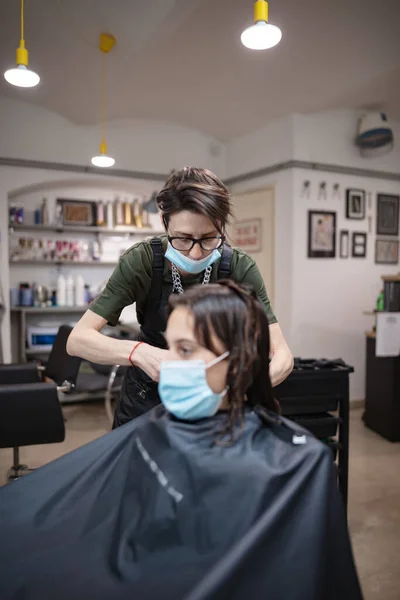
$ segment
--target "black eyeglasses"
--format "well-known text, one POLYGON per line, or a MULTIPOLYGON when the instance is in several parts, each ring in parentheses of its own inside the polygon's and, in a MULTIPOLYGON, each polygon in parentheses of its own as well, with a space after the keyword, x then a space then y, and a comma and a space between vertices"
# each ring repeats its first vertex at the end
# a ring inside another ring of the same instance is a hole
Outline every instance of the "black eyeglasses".
POLYGON ((195 244, 199 244, 201 248, 205 251, 211 251, 219 248, 223 245, 224 241, 224 237, 222 236, 213 237, 196 239, 197 238, 181 237, 174 237, 168 236, 168 240, 173 248, 179 251, 189 251, 193 248, 195 244))

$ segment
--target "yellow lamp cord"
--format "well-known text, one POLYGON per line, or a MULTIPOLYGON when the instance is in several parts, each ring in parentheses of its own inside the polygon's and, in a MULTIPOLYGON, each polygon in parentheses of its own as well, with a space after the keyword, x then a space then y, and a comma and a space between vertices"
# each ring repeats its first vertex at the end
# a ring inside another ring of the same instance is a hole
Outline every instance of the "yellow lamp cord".
POLYGON ((21 0, 21 35, 20 42, 19 46, 16 51, 16 61, 18 66, 21 65, 28 67, 28 52, 25 47, 24 32, 24 0, 21 0))
POLYGON ((21 0, 21 46, 24 46, 24 0, 21 0))
POLYGON ((106 110, 106 106, 105 73, 105 54, 106 53, 102 52, 101 75, 101 126, 102 140, 102 144, 105 144, 105 128, 106 110))

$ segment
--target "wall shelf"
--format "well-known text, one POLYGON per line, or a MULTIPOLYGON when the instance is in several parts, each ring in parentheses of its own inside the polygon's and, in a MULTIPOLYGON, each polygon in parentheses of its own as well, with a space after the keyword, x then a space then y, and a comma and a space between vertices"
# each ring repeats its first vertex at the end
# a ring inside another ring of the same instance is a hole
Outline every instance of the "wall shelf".
POLYGON ((9 261, 9 265, 26 265, 47 266, 51 267, 58 266, 99 266, 114 267, 118 264, 117 261, 70 261, 72 260, 56 261, 37 260, 29 259, 22 259, 20 260, 13 260, 9 261))
POLYGON ((21 306, 15 307, 11 307, 10 311, 15 313, 46 314, 80 313, 83 314, 89 305, 83 306, 70 306, 60 307, 56 306, 48 307, 27 307, 21 306))
POLYGON ((28 349, 25 349, 25 355, 28 356, 42 355, 46 355, 50 354, 50 350, 39 350, 30 348, 26 348, 28 349))
POLYGON ((16 225, 9 225, 10 232, 43 232, 66 233, 90 233, 112 235, 156 235, 161 235, 165 233, 163 230, 146 227, 141 228, 130 226, 116 226, 112 228, 93 226, 66 226, 44 225, 16 225))

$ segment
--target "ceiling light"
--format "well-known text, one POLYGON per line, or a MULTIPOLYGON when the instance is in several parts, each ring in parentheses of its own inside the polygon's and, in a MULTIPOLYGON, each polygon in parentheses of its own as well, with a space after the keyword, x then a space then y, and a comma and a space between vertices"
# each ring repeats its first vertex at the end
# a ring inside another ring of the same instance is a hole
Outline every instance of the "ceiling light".
POLYGON ((92 157, 91 161, 94 166, 102 168, 112 167, 115 163, 115 159, 107 154, 107 147, 105 139, 106 137, 105 133, 106 113, 106 98, 105 75, 105 54, 110 52, 115 44, 116 40, 111 34, 105 33, 100 35, 99 49, 102 53, 101 74, 101 117, 102 139, 100 145, 100 154, 92 157))
POLYGON ((108 155, 107 154, 107 147, 105 142, 100 143, 100 154, 96 156, 92 157, 91 161, 94 166, 105 168, 113 166, 115 163, 115 159, 108 155))
POLYGON ((282 37, 282 33, 279 27, 272 25, 268 23, 268 2, 265 0, 257 0, 254 4, 254 24, 243 31, 241 38, 243 45, 250 49, 257 50, 263 50, 271 48, 279 43, 282 37))
POLYGON ((28 52, 25 47, 24 32, 24 0, 21 0, 21 35, 20 44, 16 51, 16 59, 17 67, 7 70, 4 74, 6 81, 12 85, 26 88, 35 86, 39 83, 40 79, 39 75, 28 68, 28 52))

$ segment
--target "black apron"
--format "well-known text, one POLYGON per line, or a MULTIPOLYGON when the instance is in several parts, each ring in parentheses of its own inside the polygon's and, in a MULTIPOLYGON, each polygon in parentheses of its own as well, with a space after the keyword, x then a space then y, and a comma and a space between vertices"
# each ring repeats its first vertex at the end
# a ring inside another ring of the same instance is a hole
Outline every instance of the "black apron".
MULTIPOLYGON (((163 333, 166 328, 166 310, 169 297, 172 292, 172 285, 168 288, 163 285, 164 260, 163 248, 161 239, 155 237, 150 241, 153 253, 152 278, 151 286, 145 309, 138 339, 146 343, 159 348, 166 349, 167 345, 163 333)), ((151 379, 144 371, 137 367, 131 367, 126 370, 119 401, 115 411, 113 429, 145 413, 160 403, 160 398, 158 392, 158 383, 151 379)), ((224 244, 217 279, 229 278, 233 251, 229 245, 224 244)))

